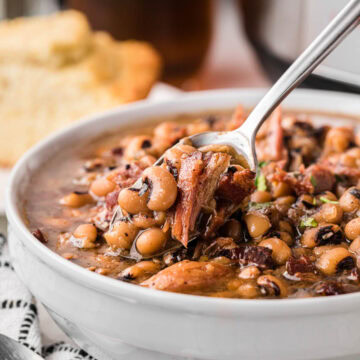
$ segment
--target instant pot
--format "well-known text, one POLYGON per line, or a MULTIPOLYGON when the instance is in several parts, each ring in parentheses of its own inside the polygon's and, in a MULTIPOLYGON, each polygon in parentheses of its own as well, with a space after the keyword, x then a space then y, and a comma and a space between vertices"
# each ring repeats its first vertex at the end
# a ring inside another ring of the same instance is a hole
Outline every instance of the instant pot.
MULTIPOLYGON (((238 0, 244 15, 245 29, 248 37, 254 47, 265 70, 270 78, 275 81, 300 54, 331 20, 346 4, 349 0, 238 0)), ((333 53, 329 55, 308 79, 304 82, 304 86, 311 87, 360 93, 360 28, 358 27, 339 46, 333 53)))

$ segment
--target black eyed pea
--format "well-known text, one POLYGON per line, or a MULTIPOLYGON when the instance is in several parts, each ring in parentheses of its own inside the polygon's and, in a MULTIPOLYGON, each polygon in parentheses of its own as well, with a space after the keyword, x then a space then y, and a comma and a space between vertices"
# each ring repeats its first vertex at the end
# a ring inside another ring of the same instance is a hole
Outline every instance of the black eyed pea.
POLYGON ((104 234, 104 238, 109 246, 116 249, 130 249, 133 242, 139 230, 135 225, 130 222, 126 221, 119 221, 114 224, 113 228, 104 234))
POLYGON ((263 235, 264 234, 270 229, 271 225, 269 218, 265 215, 255 212, 249 212, 245 215, 244 219, 247 226, 248 231, 251 237, 256 238, 263 235))
POLYGON ((240 271, 239 278, 247 280, 250 279, 255 279, 260 276, 261 272, 260 271, 256 266, 252 265, 244 268, 240 271))
POLYGON ((357 159, 360 159, 360 148, 358 147, 353 147, 346 151, 346 154, 351 156, 357 159))
POLYGON ((150 210, 159 211, 165 211, 171 207, 174 203, 176 199, 177 195, 177 185, 175 179, 171 173, 165 169, 157 166, 155 166, 146 169, 143 173, 142 177, 143 181, 147 182, 150 186, 151 190, 147 204, 147 206, 150 210))
POLYGON ((319 196, 327 199, 331 201, 337 201, 338 199, 334 193, 329 191, 326 191, 319 196))
POLYGON ((257 280, 257 285, 259 286, 261 294, 265 296, 278 297, 286 297, 288 293, 287 288, 283 281, 276 277, 272 275, 261 275, 257 280))
POLYGON ((165 139, 177 140, 185 136, 186 135, 186 131, 185 126, 182 125, 178 123, 174 122, 166 121, 168 122, 163 122, 155 127, 154 131, 154 135, 156 138, 165 139))
POLYGON ((148 277, 156 273, 160 270, 160 264, 152 261, 141 261, 129 267, 124 270, 119 274, 119 278, 122 280, 128 281, 135 280, 140 278, 144 279, 144 277, 148 277))
POLYGON ((360 237, 358 237, 354 240, 353 240, 349 247, 349 250, 354 253, 360 253, 360 237))
POLYGON ((326 245, 315 247, 313 250, 314 255, 317 257, 319 257, 326 252, 335 248, 343 247, 343 248, 347 249, 347 245, 344 243, 337 245, 326 245))
POLYGON ((281 205, 287 205, 289 206, 293 204, 296 200, 297 199, 293 196, 289 195, 288 196, 284 196, 278 197, 275 201, 276 204, 281 205))
POLYGON ((278 226, 280 231, 290 233, 288 234, 293 235, 294 231, 292 225, 288 222, 284 220, 280 220, 278 226))
POLYGON ((287 244, 283 241, 280 239, 276 237, 272 237, 272 238, 265 239, 261 241, 258 245, 261 246, 268 248, 272 250, 272 254, 273 260, 277 263, 275 264, 281 265, 285 264, 291 255, 291 250, 287 244))
POLYGON ((339 226, 335 224, 321 224, 314 228, 307 228, 301 238, 301 243, 303 247, 308 248, 313 248, 317 246, 332 244, 339 244, 343 239, 343 234, 339 226))
POLYGON ((273 183, 272 186, 272 195, 275 199, 276 198, 293 194, 292 193, 292 191, 291 186, 284 182, 279 182, 277 183, 273 183))
POLYGON ((346 249, 342 247, 336 247, 325 252, 320 256, 316 263, 316 267, 323 273, 326 275, 333 275, 340 272, 344 270, 348 270, 352 269, 355 265, 355 261, 350 252, 346 249))
POLYGON ((143 256, 152 256, 156 254, 162 250, 165 246, 168 239, 168 234, 163 232, 160 228, 150 228, 140 233, 136 240, 136 248, 139 253, 143 256))
POLYGON ((339 204, 323 203, 325 204, 322 204, 319 210, 315 215, 314 213, 314 219, 319 223, 323 222, 339 224, 341 221, 343 217, 343 210, 339 204))
POLYGON ((151 137, 144 135, 138 135, 140 136, 135 136, 129 140, 129 142, 126 147, 124 153, 125 158, 129 160, 135 159, 139 159, 145 155, 148 154, 152 155, 154 151, 153 146, 153 141, 151 137))
POLYGON ((114 190, 116 185, 115 183, 105 178, 100 178, 93 181, 90 187, 90 191, 96 196, 101 197, 107 196, 106 195, 114 190))
POLYGON ((242 227, 240 222, 234 219, 230 219, 223 225, 221 229, 221 233, 226 237, 229 237, 236 241, 241 241, 242 237, 242 227))
POLYGON ((328 153, 334 152, 337 153, 341 153, 345 151, 348 147, 353 137, 353 133, 352 129, 343 127, 334 128, 336 127, 330 129, 326 135, 325 142, 325 151, 328 153))
POLYGON ((360 237, 360 217, 353 219, 347 223, 344 229, 346 237, 350 240, 355 240, 359 235, 360 237))
POLYGON ((259 296, 260 295, 259 292, 260 292, 258 286, 256 286, 255 282, 246 282, 238 287, 237 291, 236 291, 238 295, 242 298, 249 299, 253 299, 259 296))
POLYGON ((272 200, 272 196, 270 192, 258 190, 251 194, 251 201, 257 203, 264 203, 269 202, 272 200))
POLYGON ((150 155, 146 155, 142 157, 141 157, 139 161, 140 164, 142 168, 146 168, 151 166, 156 162, 156 158, 154 156, 150 155))
POLYGON ((149 192, 147 190, 144 194, 140 193, 138 189, 129 188, 125 188, 120 191, 118 198, 118 203, 121 208, 131 214, 137 214, 143 212, 148 212, 147 201, 149 196, 149 192))
POLYGON ((285 242, 288 246, 291 246, 293 243, 293 238, 288 232, 284 231, 280 231, 278 232, 281 240, 285 242))
POLYGON ((60 199, 60 204, 70 207, 75 208, 81 207, 92 202, 93 202, 93 198, 86 192, 82 193, 83 192, 73 192, 69 194, 60 199))
POLYGON ((96 227, 92 224, 80 224, 75 230, 73 234, 74 237, 80 241, 81 241, 81 248, 87 249, 95 247, 95 243, 97 236, 97 231, 96 227))
POLYGON ((350 212, 357 211, 360 207, 360 189, 359 189, 355 187, 350 187, 352 188, 347 189, 340 198, 339 201, 339 205, 340 205, 344 212, 350 212))

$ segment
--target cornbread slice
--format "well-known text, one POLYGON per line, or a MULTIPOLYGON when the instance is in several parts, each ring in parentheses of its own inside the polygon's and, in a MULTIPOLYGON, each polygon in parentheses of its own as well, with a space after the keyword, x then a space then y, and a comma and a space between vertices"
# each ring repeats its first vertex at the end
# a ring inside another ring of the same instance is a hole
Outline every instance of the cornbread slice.
POLYGON ((119 42, 112 39, 110 35, 103 32, 92 32, 85 17, 81 13, 74 11, 66 11, 45 17, 21 18, 0 23, 0 166, 10 166, 31 146, 50 133, 77 120, 83 116, 124 103, 137 100, 145 97, 158 77, 161 66, 159 56, 153 48, 146 43, 131 41, 119 42))

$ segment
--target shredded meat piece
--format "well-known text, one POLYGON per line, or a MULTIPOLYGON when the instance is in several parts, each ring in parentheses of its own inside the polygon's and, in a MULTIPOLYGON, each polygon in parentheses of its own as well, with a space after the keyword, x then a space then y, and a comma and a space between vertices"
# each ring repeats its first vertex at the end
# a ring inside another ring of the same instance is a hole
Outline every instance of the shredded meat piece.
POLYGON ((235 172, 229 171, 222 175, 220 179, 219 186, 215 194, 220 198, 228 200, 233 203, 240 204, 243 199, 247 196, 251 194, 255 189, 255 182, 254 184, 255 173, 247 169, 243 169, 245 170, 235 172))
POLYGON ((139 163, 135 162, 134 162, 130 164, 125 164, 112 171, 107 177, 107 179, 116 183, 120 188, 121 189, 126 187, 130 187, 141 175, 144 169, 145 168, 141 167, 139 163))
POLYGON ((107 209, 110 210, 112 210, 113 209, 115 205, 117 205, 118 196, 120 192, 120 190, 116 190, 106 195, 105 201, 107 209))
POLYGON ((229 165, 231 156, 224 153, 207 153, 203 156, 201 152, 197 151, 190 156, 182 161, 181 167, 179 173, 178 187, 179 189, 179 198, 173 218, 172 236, 182 243, 186 247, 189 239, 189 232, 195 231, 195 224, 202 207, 206 207, 213 198, 219 181, 220 176, 226 169, 229 165))
POLYGON ((286 269, 289 275, 294 275, 297 273, 310 273, 314 272, 315 268, 314 264, 308 257, 304 256, 297 258, 293 257, 295 256, 291 256, 286 263, 286 269))
POLYGON ((279 161, 287 159, 288 155, 286 148, 284 147, 283 130, 281 123, 282 121, 282 115, 281 108, 277 107, 267 120, 262 127, 259 132, 257 136, 257 152, 259 160, 268 160, 279 161))
POLYGON ((231 268, 215 262, 201 262, 185 260, 164 269, 145 281, 141 283, 142 286, 160 290, 176 292, 190 292, 203 291, 210 292, 216 290, 224 285, 229 278, 233 275, 233 271, 231 268))
POLYGON ((261 246, 246 245, 230 249, 224 249, 218 252, 217 256, 223 256, 227 257, 232 260, 237 260, 240 264, 244 266, 251 265, 255 265, 262 269, 270 269, 274 267, 274 263, 272 257, 272 250, 261 246))
POLYGON ((289 173, 278 168, 274 174, 269 175, 269 180, 274 181, 287 183, 289 185, 293 188, 297 195, 305 194, 306 193, 317 194, 326 191, 331 191, 334 186, 336 181, 335 177, 331 171, 326 167, 322 165, 312 165, 305 170, 302 168, 299 169, 299 172, 289 173))

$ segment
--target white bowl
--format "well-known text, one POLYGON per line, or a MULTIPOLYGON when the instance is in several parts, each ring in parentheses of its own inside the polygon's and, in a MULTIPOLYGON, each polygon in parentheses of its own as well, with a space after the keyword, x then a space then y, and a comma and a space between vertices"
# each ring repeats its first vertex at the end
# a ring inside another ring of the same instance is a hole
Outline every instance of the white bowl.
MULTIPOLYGON (((320 298, 272 300, 250 300, 211 298, 157 291, 118 281, 93 273, 62 258, 35 239, 27 229, 22 216, 22 200, 25 187, 32 173, 65 147, 120 126, 134 126, 145 118, 150 118, 220 109, 233 108, 240 103, 246 106, 253 106, 262 97, 263 90, 235 90, 213 91, 184 95, 175 100, 152 104, 141 102, 93 116, 48 138, 29 151, 17 164, 13 170, 6 197, 6 210, 9 222, 9 234, 10 250, 15 270, 37 299, 41 301, 67 333, 93 354, 99 349, 114 359, 166 359, 165 355, 144 351, 139 348, 177 356, 206 359, 265 359, 269 360, 320 359, 356 354, 360 354, 360 293, 320 298)), ((325 111, 360 116, 359 96, 319 91, 297 90, 284 103, 285 108, 325 111)))

